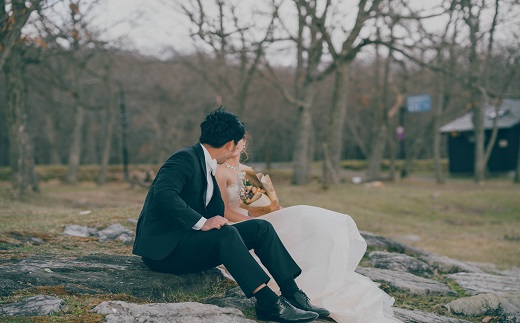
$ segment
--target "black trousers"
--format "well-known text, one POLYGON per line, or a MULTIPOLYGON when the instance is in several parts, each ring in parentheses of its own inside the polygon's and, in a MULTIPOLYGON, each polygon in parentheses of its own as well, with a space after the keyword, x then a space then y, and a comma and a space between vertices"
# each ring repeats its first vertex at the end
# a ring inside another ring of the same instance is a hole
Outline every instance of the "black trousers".
POLYGON ((164 260, 154 260, 143 257, 143 261, 151 270, 160 272, 178 274, 197 272, 210 269, 223 264, 237 282, 247 297, 251 297, 254 290, 262 284, 268 282, 270 278, 259 265, 248 251, 252 249, 278 284, 288 279, 297 277, 301 272, 300 268, 291 257, 272 226, 269 222, 259 219, 253 219, 230 225, 226 225, 219 229, 204 231, 191 230, 186 233, 178 245, 164 260))

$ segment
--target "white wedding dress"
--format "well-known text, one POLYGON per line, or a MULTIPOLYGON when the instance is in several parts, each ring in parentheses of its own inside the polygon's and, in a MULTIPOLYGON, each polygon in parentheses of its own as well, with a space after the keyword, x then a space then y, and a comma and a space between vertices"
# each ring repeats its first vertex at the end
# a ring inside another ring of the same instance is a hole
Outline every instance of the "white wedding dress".
MULTIPOLYGON (((331 312, 330 317, 340 323, 371 323, 402 322, 393 317, 392 305, 394 300, 377 286, 372 280, 354 271, 364 254, 367 246, 365 241, 360 234, 354 221, 350 216, 325 209, 311 206, 302 205, 285 208, 259 217, 271 223, 291 255, 302 269, 302 274, 296 278, 297 285, 305 292, 315 306, 324 307, 331 312)), ((227 187, 229 205, 236 211, 247 215, 247 211, 239 207, 240 201, 237 184, 227 187)), ((280 291, 275 281, 271 279, 268 285, 275 291, 280 291)))

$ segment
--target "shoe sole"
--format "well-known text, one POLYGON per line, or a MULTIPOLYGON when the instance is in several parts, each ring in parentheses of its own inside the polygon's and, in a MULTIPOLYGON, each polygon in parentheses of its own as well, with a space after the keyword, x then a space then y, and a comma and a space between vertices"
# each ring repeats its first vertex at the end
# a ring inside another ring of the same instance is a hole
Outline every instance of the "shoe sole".
POLYGON ((288 320, 284 320, 280 321, 274 320, 270 318, 266 318, 258 317, 257 315, 256 319, 260 321, 267 322, 272 322, 289 323, 297 323, 301 322, 303 323, 307 322, 311 322, 319 318, 315 318, 304 320, 292 321, 288 320))
POLYGON ((266 322, 272 322, 289 323, 300 323, 311 322, 318 319, 318 318, 306 320, 294 321, 278 321, 270 319, 260 318, 257 317, 256 319, 259 321, 266 322))

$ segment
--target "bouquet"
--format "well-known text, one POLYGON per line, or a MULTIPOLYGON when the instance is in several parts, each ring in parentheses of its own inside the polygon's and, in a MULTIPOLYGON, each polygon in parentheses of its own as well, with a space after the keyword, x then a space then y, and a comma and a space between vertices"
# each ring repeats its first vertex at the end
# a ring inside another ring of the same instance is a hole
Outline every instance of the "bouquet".
POLYGON ((240 207, 247 210, 251 216, 258 216, 272 212, 279 209, 279 205, 275 190, 270 179, 269 175, 265 175, 261 173, 256 174, 252 169, 248 169, 241 171, 238 175, 239 193, 241 201, 240 207))

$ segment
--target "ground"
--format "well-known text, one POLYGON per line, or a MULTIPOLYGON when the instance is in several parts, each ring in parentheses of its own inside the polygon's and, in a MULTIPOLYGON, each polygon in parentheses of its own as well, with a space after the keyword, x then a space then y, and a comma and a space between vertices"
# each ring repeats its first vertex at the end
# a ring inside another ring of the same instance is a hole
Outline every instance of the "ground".
MULTIPOLYGON (((477 185, 470 179, 449 179, 445 185, 437 184, 428 176, 418 176, 393 182, 384 182, 382 186, 376 185, 353 184, 347 179, 341 184, 324 191, 317 181, 299 187, 290 185, 286 170, 272 170, 271 175, 281 204, 285 206, 304 204, 319 206, 349 214, 356 222, 360 230, 368 231, 397 240, 433 253, 469 262, 491 263, 501 269, 520 267, 520 185, 516 185, 507 177, 489 179, 484 185, 477 185)), ((61 235, 65 226, 73 224, 102 228, 117 222, 130 229, 134 229, 135 224, 128 220, 137 219, 147 190, 139 187, 131 188, 127 183, 111 182, 101 187, 87 181, 71 186, 52 180, 41 184, 41 193, 29 195, 25 201, 11 201, 8 182, 0 182, 0 258, 9 258, 32 254, 53 254, 77 256, 98 253, 131 255, 131 245, 118 242, 101 243, 92 238, 72 238, 61 235), (43 244, 26 237, 42 238, 43 244)), ((63 314, 49 321, 74 321, 80 317, 85 321, 99 321, 101 316, 88 313, 88 309, 106 299, 136 300, 126 295, 77 296, 63 295, 72 306, 63 314)), ((387 290, 396 300, 396 305, 404 307, 438 310, 443 300, 434 297, 417 300, 396 291, 387 290)), ((214 289, 214 295, 176 295, 172 301, 200 300, 222 294, 229 285, 214 289)), ((0 305, 39 291, 32 290, 0 299, 0 305)), ((57 288, 49 292, 58 295, 67 294, 57 288)))

